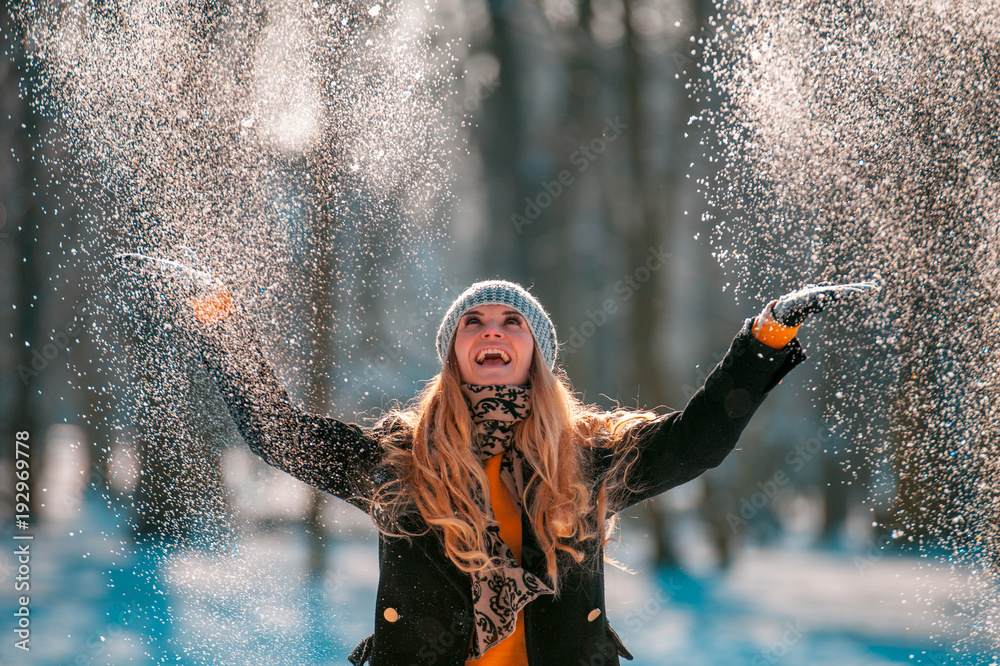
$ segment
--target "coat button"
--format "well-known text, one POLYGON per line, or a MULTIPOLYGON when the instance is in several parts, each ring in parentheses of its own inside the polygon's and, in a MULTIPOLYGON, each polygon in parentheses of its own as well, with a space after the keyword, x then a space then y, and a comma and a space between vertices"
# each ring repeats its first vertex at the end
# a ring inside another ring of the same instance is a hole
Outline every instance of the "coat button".
POLYGON ((393 607, 389 607, 384 610, 383 616, 388 622, 392 623, 396 622, 399 618, 399 614, 393 607))
POLYGON ((599 608, 595 608, 588 614, 587 618, 589 622, 593 622, 601 615, 601 611, 599 608))

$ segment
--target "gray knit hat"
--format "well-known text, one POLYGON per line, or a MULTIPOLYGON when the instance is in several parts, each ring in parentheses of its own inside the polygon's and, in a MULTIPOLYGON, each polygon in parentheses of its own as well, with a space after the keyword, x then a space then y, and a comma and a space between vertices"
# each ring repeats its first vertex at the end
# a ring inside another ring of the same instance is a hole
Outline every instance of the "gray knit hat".
POLYGON ((536 298, 519 285, 503 280, 491 280, 476 283, 470 286, 451 304, 437 332, 436 346, 439 359, 444 364, 461 316, 470 309, 479 305, 495 304, 506 305, 516 310, 524 317, 528 324, 543 358, 550 369, 554 369, 557 351, 557 340, 555 328, 550 318, 536 298))

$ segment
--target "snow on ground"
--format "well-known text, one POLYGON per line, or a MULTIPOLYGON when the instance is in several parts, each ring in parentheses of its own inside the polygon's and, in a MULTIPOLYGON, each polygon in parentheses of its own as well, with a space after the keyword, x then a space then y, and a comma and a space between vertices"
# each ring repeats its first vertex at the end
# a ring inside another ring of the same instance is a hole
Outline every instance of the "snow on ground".
POLYGON ((641 664, 719 664, 728 663, 806 665, 827 664, 991 664, 993 659, 983 655, 965 655, 955 652, 950 645, 960 634, 950 613, 955 609, 954 594, 963 594, 951 569, 916 558, 879 552, 874 559, 863 553, 837 553, 809 550, 745 550, 729 572, 714 577, 693 578, 680 571, 625 573, 609 570, 607 589, 610 619, 641 664))
MULTIPOLYGON (((215 551, 179 550, 168 554, 127 544, 115 515, 91 500, 74 521, 37 529, 32 562, 32 653, 15 650, 10 632, 0 645, 0 664, 174 664, 346 664, 346 654, 371 631, 377 576, 377 546, 373 536, 327 543, 325 576, 314 582, 307 575, 307 541, 299 529, 281 524, 236 540, 215 551)), ((633 575, 609 567, 607 586, 609 620, 635 655, 635 665, 780 665, 991 664, 996 660, 984 654, 958 654, 950 646, 968 627, 955 611, 972 573, 929 560, 871 549, 853 552, 772 548, 744 550, 727 572, 689 575, 680 570, 658 571, 639 562, 633 575)), ((10 554, 0 554, 0 614, 9 619, 15 606, 10 554)))

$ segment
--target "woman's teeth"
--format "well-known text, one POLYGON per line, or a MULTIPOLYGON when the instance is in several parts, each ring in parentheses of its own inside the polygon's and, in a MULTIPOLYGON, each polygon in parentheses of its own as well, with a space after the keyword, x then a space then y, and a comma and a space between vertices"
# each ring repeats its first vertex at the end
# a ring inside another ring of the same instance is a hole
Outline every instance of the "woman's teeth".
POLYGON ((480 351, 476 359, 477 363, 482 365, 488 361, 499 362, 505 365, 510 362, 510 357, 504 350, 497 348, 485 348, 480 351))

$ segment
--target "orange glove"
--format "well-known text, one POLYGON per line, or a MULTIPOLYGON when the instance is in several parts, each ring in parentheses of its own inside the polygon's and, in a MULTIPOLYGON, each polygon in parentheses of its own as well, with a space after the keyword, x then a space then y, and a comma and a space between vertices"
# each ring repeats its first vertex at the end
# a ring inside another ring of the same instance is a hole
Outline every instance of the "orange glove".
POLYGON ((855 297, 876 292, 882 287, 877 283, 869 281, 844 284, 825 283, 818 285, 808 285, 801 289, 783 296, 779 299, 768 304, 756 321, 752 332, 759 341, 773 348, 782 348, 794 338, 799 327, 810 314, 823 311, 828 304, 850 297, 855 297))
POLYGON ((224 320, 234 313, 235 309, 230 292, 223 284, 204 271, 196 270, 179 262, 157 257, 152 257, 137 253, 121 253, 114 256, 120 264, 130 269, 151 274, 162 282, 162 287, 170 292, 178 302, 183 300, 192 308, 195 318, 204 325, 211 325, 224 320))
POLYGON ((795 337, 800 326, 786 326, 777 321, 773 316, 773 306, 778 301, 772 301, 766 305, 761 313, 756 319, 751 331, 757 340, 770 347, 779 349, 784 347, 795 337))
POLYGON ((190 298, 186 301, 191 307, 197 320, 204 325, 211 325, 224 320, 234 313, 235 309, 230 291, 223 286, 218 289, 204 294, 190 298))

